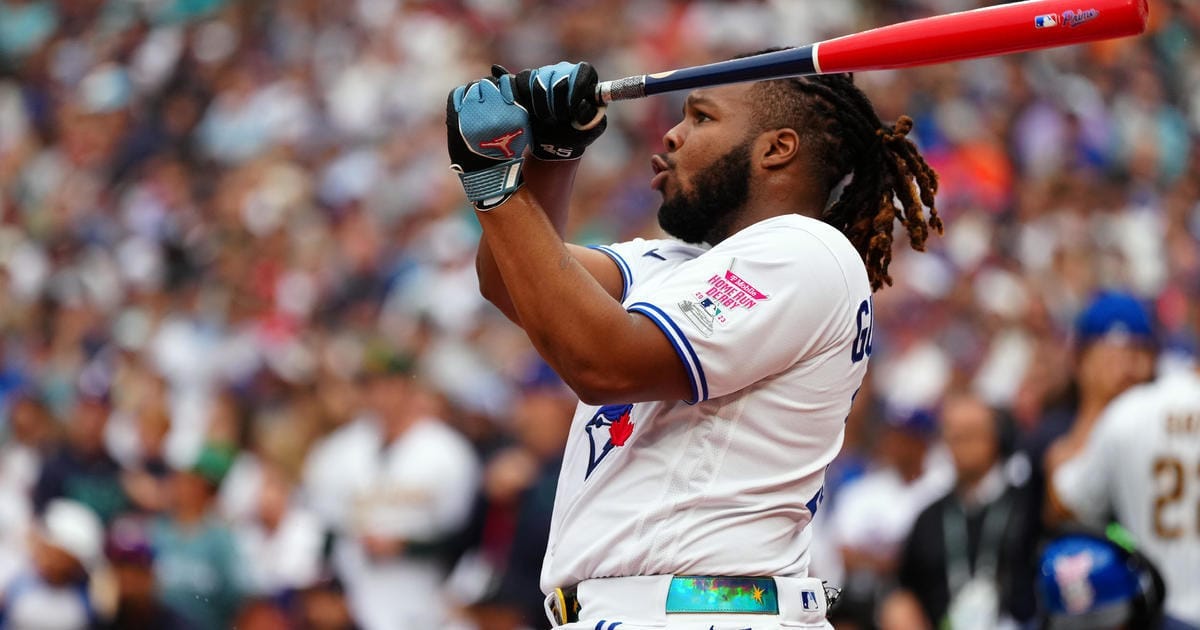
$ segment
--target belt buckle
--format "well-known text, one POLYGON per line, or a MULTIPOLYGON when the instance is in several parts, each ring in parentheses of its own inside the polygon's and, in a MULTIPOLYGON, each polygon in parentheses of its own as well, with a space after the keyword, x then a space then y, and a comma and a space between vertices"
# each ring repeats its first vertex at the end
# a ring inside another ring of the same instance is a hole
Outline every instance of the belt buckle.
POLYGON ((777 584, 772 577, 692 576, 674 576, 671 580, 665 608, 667 613, 724 613, 779 615, 777 584))

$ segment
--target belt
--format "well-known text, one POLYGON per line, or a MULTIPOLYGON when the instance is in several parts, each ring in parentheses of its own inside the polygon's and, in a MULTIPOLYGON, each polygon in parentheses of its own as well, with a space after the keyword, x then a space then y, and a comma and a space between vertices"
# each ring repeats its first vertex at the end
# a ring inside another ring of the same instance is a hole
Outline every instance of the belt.
MULTIPOLYGON (((779 615, 778 593, 775 581, 770 577, 680 576, 675 576, 670 579, 665 605, 665 613, 723 613, 779 615)), ((560 625, 579 621, 580 606, 577 595, 577 587, 557 588, 547 599, 547 614, 560 625)))

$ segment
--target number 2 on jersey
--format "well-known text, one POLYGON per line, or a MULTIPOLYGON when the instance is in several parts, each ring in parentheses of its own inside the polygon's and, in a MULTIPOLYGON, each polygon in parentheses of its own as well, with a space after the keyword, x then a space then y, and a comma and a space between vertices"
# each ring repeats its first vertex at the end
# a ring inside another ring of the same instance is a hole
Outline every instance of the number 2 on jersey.
MULTIPOLYGON (((1154 504, 1153 519, 1154 532, 1162 540, 1175 540, 1185 535, 1185 525, 1177 522, 1171 523, 1164 513, 1170 507, 1179 502, 1184 498, 1190 472, 1179 458, 1170 456, 1156 457, 1153 463, 1153 475, 1156 480, 1165 478, 1166 486, 1157 493, 1154 504)), ((1197 535, 1200 535, 1200 503, 1198 503, 1194 515, 1196 519, 1195 528, 1197 535)), ((1200 482, 1200 465, 1195 470, 1197 482, 1200 482)))
POLYGON ((852 362, 856 363, 871 355, 872 351, 873 317, 873 304, 872 299, 868 298, 861 303, 858 309, 856 318, 857 334, 852 349, 852 362))

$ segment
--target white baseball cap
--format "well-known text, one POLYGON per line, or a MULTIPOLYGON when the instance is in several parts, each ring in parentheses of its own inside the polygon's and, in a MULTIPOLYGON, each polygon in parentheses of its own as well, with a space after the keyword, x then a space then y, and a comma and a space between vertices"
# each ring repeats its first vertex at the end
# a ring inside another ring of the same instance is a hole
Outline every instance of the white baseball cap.
POLYGON ((101 520, 92 509, 81 503, 69 499, 57 498, 49 502, 42 516, 40 532, 46 543, 70 554, 89 571, 102 559, 104 530, 101 520))

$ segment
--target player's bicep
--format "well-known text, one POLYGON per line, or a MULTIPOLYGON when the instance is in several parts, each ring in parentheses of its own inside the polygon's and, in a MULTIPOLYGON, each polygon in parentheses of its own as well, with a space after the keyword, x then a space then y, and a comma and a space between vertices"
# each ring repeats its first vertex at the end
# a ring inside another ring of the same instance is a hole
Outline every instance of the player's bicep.
POLYGON ((602 250, 571 244, 567 244, 568 251, 603 288, 614 299, 619 301, 623 299, 628 288, 629 276, 627 271, 623 271, 617 259, 602 250))
MULTIPOLYGON (((627 271, 619 263, 619 257, 609 255, 599 250, 567 243, 566 246, 570 255, 599 283, 608 294, 618 301, 622 300, 629 286, 630 277, 627 271)), ((521 325, 516 309, 508 292, 506 281, 501 277, 489 251, 486 239, 480 242, 480 256, 476 258, 481 290, 486 298, 514 323, 521 325)), ((570 262, 564 260, 563 264, 570 262)))
POLYGON ((679 400, 694 402, 701 396, 699 383, 689 371, 687 366, 695 361, 681 345, 678 334, 661 328, 658 323, 641 314, 632 312, 625 315, 627 319, 620 335, 614 335, 604 340, 603 352, 596 356, 586 358, 586 367, 571 371, 575 377, 569 383, 584 403, 597 405, 679 400))

